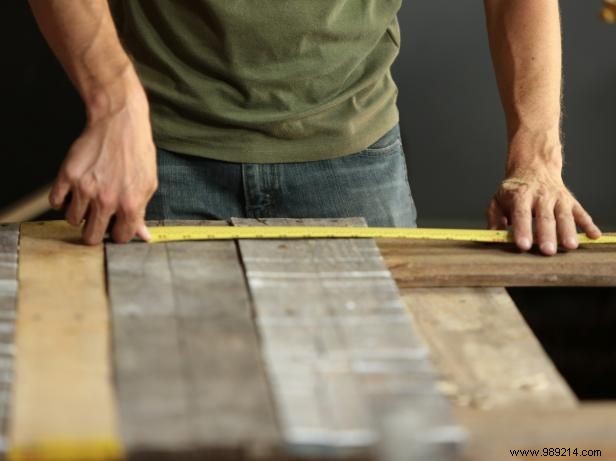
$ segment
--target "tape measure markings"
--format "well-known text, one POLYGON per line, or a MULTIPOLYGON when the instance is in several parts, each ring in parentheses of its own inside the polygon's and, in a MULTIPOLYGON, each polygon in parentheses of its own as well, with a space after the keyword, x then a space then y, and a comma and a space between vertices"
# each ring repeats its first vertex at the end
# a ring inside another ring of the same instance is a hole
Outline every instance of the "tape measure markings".
MULTIPOLYGON (((167 227, 151 227, 152 243, 175 241, 210 240, 255 239, 352 238, 374 238, 453 241, 487 243, 513 243, 512 232, 500 230, 409 228, 371 227, 293 226, 261 226, 257 227, 227 226, 171 226, 167 227)), ((600 239, 594 240, 583 234, 578 234, 579 244, 611 244, 616 243, 616 234, 604 234, 600 239)))

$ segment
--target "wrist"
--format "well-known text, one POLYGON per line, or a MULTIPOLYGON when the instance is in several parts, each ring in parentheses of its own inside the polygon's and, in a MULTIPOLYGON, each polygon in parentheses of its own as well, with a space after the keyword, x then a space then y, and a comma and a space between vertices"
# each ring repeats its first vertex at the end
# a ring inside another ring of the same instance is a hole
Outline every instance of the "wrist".
POLYGON ((123 68, 118 70, 112 77, 93 83, 89 87, 82 95, 86 108, 87 117, 90 122, 117 112, 129 106, 144 110, 147 114, 148 108, 148 104, 144 89, 131 63, 129 61, 123 68))
POLYGON ((560 128, 537 131, 521 130, 510 136, 506 169, 507 176, 519 170, 538 169, 548 170, 553 173, 561 174, 563 163, 562 147, 560 133, 560 128))

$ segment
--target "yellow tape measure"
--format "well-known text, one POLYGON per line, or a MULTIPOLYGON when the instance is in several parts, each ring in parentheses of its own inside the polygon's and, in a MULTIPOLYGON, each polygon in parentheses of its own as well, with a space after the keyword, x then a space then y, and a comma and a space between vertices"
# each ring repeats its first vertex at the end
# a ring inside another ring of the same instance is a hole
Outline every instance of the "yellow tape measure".
MULTIPOLYGON (((149 229, 152 236, 152 243, 161 242, 203 240, 260 239, 289 239, 348 238, 373 238, 456 241, 471 242, 502 243, 513 242, 511 232, 505 231, 466 229, 394 228, 364 227, 268 226, 257 226, 253 227, 239 226, 170 226, 168 227, 153 227, 149 229)), ((616 243, 616 234, 605 234, 598 240, 591 240, 583 234, 578 234, 580 244, 611 244, 616 243)))

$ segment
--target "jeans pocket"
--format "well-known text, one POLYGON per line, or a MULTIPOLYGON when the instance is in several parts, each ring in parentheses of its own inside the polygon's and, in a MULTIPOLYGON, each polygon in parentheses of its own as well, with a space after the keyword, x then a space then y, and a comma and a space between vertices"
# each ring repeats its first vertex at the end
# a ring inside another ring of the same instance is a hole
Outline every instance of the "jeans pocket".
POLYGON ((374 143, 365 149, 356 154, 358 156, 380 156, 386 154, 391 154, 400 153, 402 150, 402 144, 399 126, 397 125, 374 143))

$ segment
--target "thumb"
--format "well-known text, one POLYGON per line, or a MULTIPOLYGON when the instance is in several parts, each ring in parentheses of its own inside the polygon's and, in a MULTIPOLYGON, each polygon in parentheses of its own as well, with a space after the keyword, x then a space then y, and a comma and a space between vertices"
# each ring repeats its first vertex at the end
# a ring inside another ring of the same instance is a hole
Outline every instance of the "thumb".
POLYGON ((136 235, 144 241, 149 243, 152 239, 152 237, 145 223, 143 221, 139 226, 137 230, 136 235))

